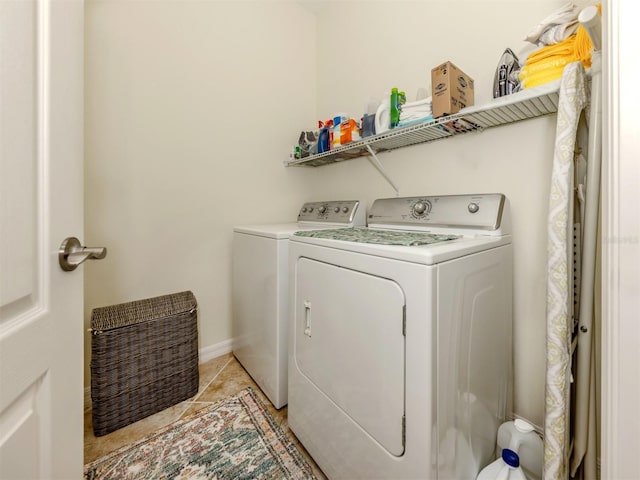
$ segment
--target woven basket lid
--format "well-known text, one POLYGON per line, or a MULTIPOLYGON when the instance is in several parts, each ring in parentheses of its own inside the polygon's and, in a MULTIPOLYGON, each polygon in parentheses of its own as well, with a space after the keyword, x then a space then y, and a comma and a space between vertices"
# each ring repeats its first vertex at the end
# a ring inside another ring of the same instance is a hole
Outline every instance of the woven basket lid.
POLYGON ((197 302, 191 290, 177 293, 124 303, 92 309, 91 327, 92 331, 103 331, 173 316, 184 313, 197 311, 197 302))

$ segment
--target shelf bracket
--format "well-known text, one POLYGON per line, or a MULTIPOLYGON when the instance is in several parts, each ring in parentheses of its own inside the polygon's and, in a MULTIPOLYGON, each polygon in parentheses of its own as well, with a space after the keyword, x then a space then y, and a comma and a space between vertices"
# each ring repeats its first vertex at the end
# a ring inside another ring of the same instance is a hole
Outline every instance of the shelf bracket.
POLYGON ((370 145, 366 144, 366 148, 369 153, 368 159, 371 163, 379 172, 394 190, 396 192, 396 196, 399 196, 399 190, 394 183, 390 178, 386 172, 383 166, 378 159, 370 145))

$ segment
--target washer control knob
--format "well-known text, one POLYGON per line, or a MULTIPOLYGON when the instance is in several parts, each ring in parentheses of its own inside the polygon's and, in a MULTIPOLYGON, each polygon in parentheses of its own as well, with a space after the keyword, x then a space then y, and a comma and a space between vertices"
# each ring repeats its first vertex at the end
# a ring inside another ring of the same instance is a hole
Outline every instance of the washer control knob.
POLYGON ((413 213, 417 216, 422 216, 430 212, 431 208, 431 205, 429 201, 419 201, 413 205, 412 210, 413 208, 413 213))
POLYGON ((309 207, 308 211, 309 213, 313 212, 314 208, 315 207, 309 207))
POLYGON ((302 213, 306 213, 308 209, 306 208, 308 207, 303 207, 302 209, 302 213))
POLYGON ((346 207, 346 206, 342 208, 342 212, 344 213, 348 213, 349 209, 349 207, 346 207))
POLYGON ((334 210, 335 213, 339 213, 340 211, 340 207, 335 207, 334 210))
POLYGON ((479 205, 476 203, 473 202, 468 205, 468 211, 473 214, 479 211, 479 205))
POLYGON ((319 213, 323 214, 325 213, 327 209, 326 206, 322 206, 320 207, 319 208, 319 213))

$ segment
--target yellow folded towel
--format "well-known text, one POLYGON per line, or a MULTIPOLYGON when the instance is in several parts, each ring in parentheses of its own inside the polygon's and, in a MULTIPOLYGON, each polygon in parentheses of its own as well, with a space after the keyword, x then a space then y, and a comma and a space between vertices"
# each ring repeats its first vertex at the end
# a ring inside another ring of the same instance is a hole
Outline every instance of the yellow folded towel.
MULTIPOLYGON (((520 72, 519 77, 524 88, 530 88, 544 84, 562 77, 563 68, 570 62, 581 61, 586 69, 591 66, 591 57, 593 45, 589 36, 585 29, 580 25, 576 33, 556 44, 545 46, 530 54, 520 72)), ((597 4, 598 9, 601 14, 601 4, 597 4)))
POLYGON ((529 55, 519 75, 525 89, 541 85, 559 78, 562 76, 562 72, 566 64, 579 60, 575 52, 575 41, 577 34, 569 37, 560 43, 543 47, 529 55))

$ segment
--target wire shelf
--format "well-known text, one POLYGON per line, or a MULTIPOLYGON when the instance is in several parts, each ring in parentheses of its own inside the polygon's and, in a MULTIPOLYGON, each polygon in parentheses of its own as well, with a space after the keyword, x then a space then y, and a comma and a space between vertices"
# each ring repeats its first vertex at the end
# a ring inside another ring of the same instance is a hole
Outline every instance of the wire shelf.
POLYGON ((469 107, 453 115, 422 123, 398 128, 345 145, 324 153, 309 156, 299 159, 289 159, 284 162, 285 166, 321 166, 369 155, 368 146, 375 152, 383 152, 418 144, 426 143, 462 134, 542 116, 558 112, 559 80, 544 85, 493 100, 486 105, 469 107))

